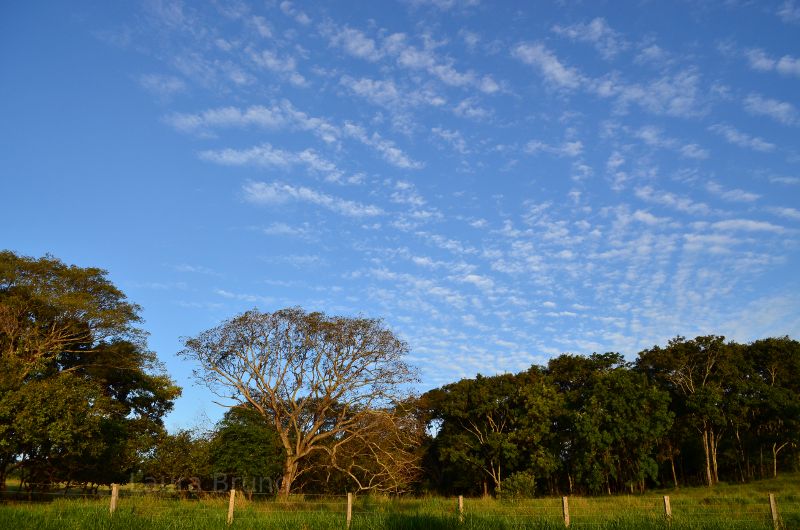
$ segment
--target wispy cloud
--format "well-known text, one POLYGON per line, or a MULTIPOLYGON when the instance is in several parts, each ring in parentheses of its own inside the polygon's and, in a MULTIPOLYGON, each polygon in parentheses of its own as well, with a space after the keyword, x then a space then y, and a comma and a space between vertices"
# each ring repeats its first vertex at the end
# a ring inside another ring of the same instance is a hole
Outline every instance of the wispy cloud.
POLYGON ((755 193, 749 192, 739 189, 727 189, 718 183, 710 180, 706 185, 706 189, 711 193, 719 197, 724 200, 732 202, 753 202, 759 199, 760 195, 755 193))
POLYGON ((281 56, 276 52, 272 50, 263 50, 262 52, 251 52, 251 59, 259 66, 284 77, 292 84, 299 87, 304 87, 309 84, 307 79, 297 71, 296 57, 288 55, 281 56))
POLYGON ((305 12, 294 7, 294 3, 290 1, 286 0, 280 3, 280 8, 283 13, 288 16, 293 18, 296 22, 304 26, 311 24, 312 20, 305 12))
POLYGON ((762 152, 770 152, 775 149, 775 145, 764 140, 758 137, 753 137, 745 133, 738 130, 732 126, 725 124, 715 124, 709 127, 709 130, 721 135, 725 140, 734 145, 762 152))
POLYGON ((777 12, 777 14, 784 22, 791 23, 800 23, 800 6, 797 5, 794 0, 785 0, 777 12))
POLYGON ((709 155, 708 151, 693 143, 681 143, 678 139, 664 136, 662 131, 659 127, 647 125, 640 128, 632 134, 650 146, 677 151, 680 155, 686 158, 699 159, 707 159, 709 155))
POLYGON ((768 207, 767 210, 768 211, 782 217, 789 219, 796 220, 800 221, 800 210, 795 208, 787 207, 768 207))
POLYGON ((543 77, 548 84, 557 88, 568 89, 573 90, 579 88, 585 80, 578 70, 564 64, 557 58, 555 54, 540 43, 520 43, 512 49, 512 55, 524 63, 535 67, 543 77))
POLYGON ((695 201, 690 198, 677 195, 671 192, 659 191, 649 186, 644 186, 636 189, 635 194, 638 198, 644 201, 657 204, 690 214, 699 215, 707 215, 711 210, 707 204, 695 201))
POLYGON ((332 211, 339 214, 351 217, 369 217, 381 215, 385 212, 377 206, 363 204, 358 202, 344 199, 319 192, 306 187, 296 187, 288 184, 278 183, 257 182, 251 181, 242 186, 242 190, 246 201, 258 204, 280 204, 292 201, 306 202, 332 211))
POLYGON ((628 47, 628 43, 624 40, 618 32, 614 31, 602 17, 598 17, 587 23, 580 23, 566 26, 556 25, 552 27, 552 31, 557 34, 576 41, 591 43, 605 59, 611 59, 628 47))
POLYGON ((159 74, 144 74, 139 77, 139 83, 144 89, 162 98, 168 98, 176 94, 181 93, 187 90, 186 82, 176 76, 159 74))
POLYGON ((526 153, 533 154, 543 152, 566 157, 578 157, 583 151, 583 144, 580 140, 572 141, 566 141, 559 145, 550 145, 538 140, 531 140, 526 144, 524 149, 526 153))
POLYGON ((784 75, 791 76, 800 77, 800 59, 789 55, 785 55, 779 58, 774 58, 768 55, 764 50, 757 48, 745 50, 744 54, 751 68, 758 71, 775 71, 784 75))
POLYGON ((732 219, 713 223, 712 222, 711 227, 716 230, 723 231, 764 232, 778 233, 782 233, 786 230, 784 227, 764 221, 745 219, 732 219))
POLYGON ((758 94, 750 94, 744 100, 744 107, 746 111, 754 115, 765 116, 785 125, 794 125, 798 123, 798 113, 796 108, 790 103, 770 98, 766 98, 758 94))
POLYGON ((412 159, 390 140, 385 139, 375 131, 370 136, 363 127, 353 123, 348 122, 343 126, 343 131, 346 135, 359 141, 365 145, 373 148, 380 153, 385 160, 394 166, 405 169, 419 169, 425 166, 421 163, 412 159))
POLYGON ((208 150, 200 152, 200 158, 214 163, 231 166, 253 165, 265 167, 279 167, 286 168, 296 165, 305 166, 309 171, 324 174, 328 180, 337 181, 342 178, 343 172, 333 163, 321 156, 314 149, 307 149, 297 152, 292 152, 277 148, 268 143, 244 149, 235 149, 229 148, 218 150, 208 150))

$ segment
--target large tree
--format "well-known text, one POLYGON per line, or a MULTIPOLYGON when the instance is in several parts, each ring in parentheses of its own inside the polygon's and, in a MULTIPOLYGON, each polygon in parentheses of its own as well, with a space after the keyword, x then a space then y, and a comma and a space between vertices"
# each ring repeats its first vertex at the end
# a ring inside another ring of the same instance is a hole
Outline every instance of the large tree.
POLYGON ((734 398, 741 393, 741 372, 744 364, 741 358, 741 349, 737 344, 725 343, 724 336, 700 336, 690 340, 680 337, 670 340, 666 348, 657 346, 639 353, 637 368, 661 383, 672 395, 675 402, 681 406, 699 436, 704 458, 704 477, 707 485, 712 486, 719 481, 718 462, 718 449, 727 428, 730 424, 731 407, 738 404, 734 398))
POLYGON ((311 469, 314 462, 329 464, 329 459, 319 457, 337 447, 366 447, 370 450, 385 452, 395 446, 355 443, 382 422, 399 422, 402 416, 394 410, 407 396, 408 385, 416 380, 415 373, 404 360, 408 347, 376 319, 330 316, 316 312, 308 313, 298 307, 268 313, 252 310, 237 316, 186 341, 182 355, 201 364, 195 375, 217 395, 235 403, 248 403, 276 429, 285 452, 280 493, 288 496, 297 478, 311 469))
POLYGON ((123 293, 109 281, 103 269, 70 266, 50 256, 37 259, 19 256, 7 250, 0 253, 0 489, 4 487, 6 474, 16 468, 29 483, 63 481, 106 483, 120 480, 135 467, 137 454, 163 427, 161 420, 180 391, 162 370, 155 355, 146 348, 145 335, 139 328, 139 307, 129 302, 123 293))

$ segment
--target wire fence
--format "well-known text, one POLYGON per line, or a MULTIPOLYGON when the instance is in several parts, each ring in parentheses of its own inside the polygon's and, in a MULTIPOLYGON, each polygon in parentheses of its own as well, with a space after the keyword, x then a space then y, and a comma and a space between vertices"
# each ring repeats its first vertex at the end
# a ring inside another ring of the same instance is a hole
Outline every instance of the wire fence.
POLYGON ((84 509, 99 517, 145 518, 151 521, 191 518, 195 525, 223 528, 227 525, 257 527, 259 522, 282 523, 284 527, 335 528, 384 528, 392 521, 395 527, 404 528, 402 521, 424 520, 443 523, 422 525, 429 528, 530 528, 534 527, 557 528, 727 528, 800 529, 800 496, 718 497, 699 497, 695 495, 650 496, 574 497, 507 500, 503 499, 426 497, 418 498, 363 495, 294 495, 283 497, 268 493, 141 488, 117 485, 97 490, 53 488, 47 491, 0 491, 0 524, 3 510, 47 504, 62 515, 84 509))

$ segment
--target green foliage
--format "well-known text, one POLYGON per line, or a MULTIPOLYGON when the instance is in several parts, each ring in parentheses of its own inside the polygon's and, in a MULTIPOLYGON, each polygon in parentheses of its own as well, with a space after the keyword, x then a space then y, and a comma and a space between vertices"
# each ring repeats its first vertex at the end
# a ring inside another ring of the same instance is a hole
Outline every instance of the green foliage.
POLYGON ((282 466, 285 459, 284 450, 276 430, 264 420, 264 417, 251 407, 238 406, 230 409, 218 425, 210 444, 210 463, 215 476, 224 475, 225 482, 233 487, 251 492, 269 492, 282 471, 282 466))
POLYGON ((504 499, 519 500, 517 499, 534 498, 536 490, 536 477, 531 471, 520 471, 513 474, 506 479, 503 484, 503 488, 500 497, 504 499))
POLYGON ((9 471, 14 470, 32 487, 39 482, 70 481, 105 483, 121 480, 136 467, 138 455, 163 428, 161 417, 172 408, 172 401, 181 392, 163 372, 154 354, 146 349, 143 333, 137 327, 139 307, 127 301, 125 295, 106 278, 106 272, 100 269, 69 266, 52 257, 33 259, 2 250, 0 259, 0 491, 9 471))

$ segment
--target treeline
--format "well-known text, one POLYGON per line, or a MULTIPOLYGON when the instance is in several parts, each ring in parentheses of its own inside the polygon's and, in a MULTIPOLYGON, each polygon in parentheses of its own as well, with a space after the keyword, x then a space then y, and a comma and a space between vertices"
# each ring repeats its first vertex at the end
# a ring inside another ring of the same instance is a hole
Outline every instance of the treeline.
POLYGON ((418 396, 408 395, 416 373, 404 360, 409 347, 376 319, 333 316, 291 308, 268 313, 251 310, 186 340, 181 356, 195 363, 199 382, 234 404, 210 431, 167 433, 162 422, 180 391, 147 347, 138 310, 100 269, 70 266, 50 256, 34 259, 0 251, 0 492, 11 475, 28 491, 64 485, 96 490, 99 485, 132 481, 185 490, 228 489, 281 494, 358 492, 523 495, 567 493, 600 494, 643 491, 648 487, 752 480, 800 468, 800 343, 786 336, 739 344, 717 336, 678 338, 640 353, 633 363, 618 354, 564 355, 520 373, 461 380, 418 396))
POLYGON ((777 475, 780 470, 797 470, 800 466, 800 343, 787 337, 758 340, 749 344, 726 342, 722 336, 704 336, 689 340, 679 336, 665 345, 640 352, 635 362, 627 363, 620 354, 562 355, 522 373, 465 379, 425 393, 418 403, 434 433, 428 441, 425 453, 424 487, 444 494, 521 492, 554 493, 591 493, 640 492, 651 486, 713 485, 721 481, 745 481, 777 475))

